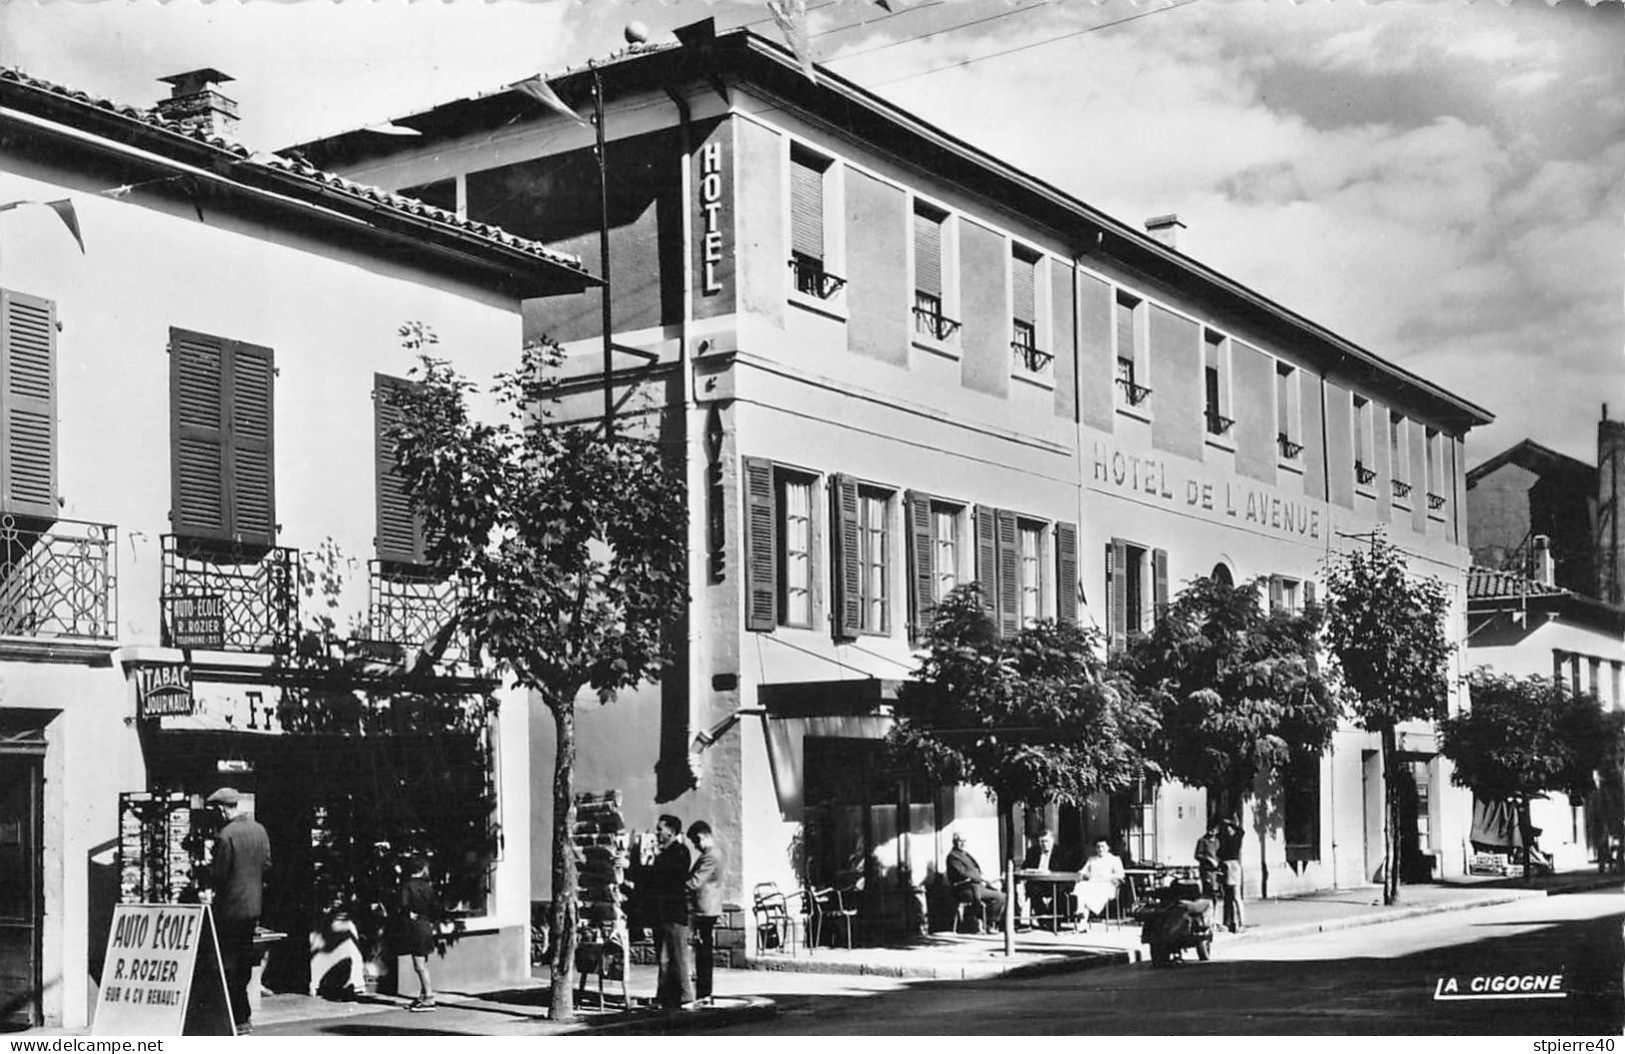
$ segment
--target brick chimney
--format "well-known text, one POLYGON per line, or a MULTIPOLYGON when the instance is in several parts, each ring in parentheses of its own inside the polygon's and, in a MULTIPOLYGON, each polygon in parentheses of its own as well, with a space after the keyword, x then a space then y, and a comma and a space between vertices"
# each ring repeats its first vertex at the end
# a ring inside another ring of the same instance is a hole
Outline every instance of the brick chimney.
POLYGON ((1177 214, 1166 214, 1147 219, 1144 225, 1147 232, 1156 240, 1180 253, 1185 250, 1185 240, 1183 234, 1187 227, 1179 218, 1177 214))
POLYGON ((171 97, 159 101, 155 108, 158 115, 167 120, 178 122, 192 130, 227 137, 232 136, 238 120, 237 103, 218 92, 216 85, 234 80, 231 76, 211 68, 204 68, 159 79, 171 85, 171 97))
POLYGON ((1550 538, 1546 535, 1535 535, 1532 540, 1530 577, 1540 585, 1551 587, 1555 585, 1555 562, 1550 546, 1550 538))
POLYGON ((1597 434, 1597 468, 1596 563, 1598 571, 1597 598, 1612 604, 1625 604, 1625 536, 1625 524, 1621 524, 1621 502, 1625 495, 1625 421, 1609 420, 1607 404, 1603 404, 1597 434))

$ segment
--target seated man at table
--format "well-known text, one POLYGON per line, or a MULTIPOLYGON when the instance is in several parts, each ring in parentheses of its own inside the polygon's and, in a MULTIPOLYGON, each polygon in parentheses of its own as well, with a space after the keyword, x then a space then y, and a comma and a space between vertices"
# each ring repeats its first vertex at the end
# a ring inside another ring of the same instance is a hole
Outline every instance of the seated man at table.
POLYGON ((1006 900, 1005 895, 986 881, 974 857, 964 849, 965 840, 963 834, 955 833, 953 837, 953 847, 945 861, 946 876, 955 901, 973 903, 986 902, 995 918, 1004 914, 1006 900))
MULTIPOLYGON (((1061 854, 1055 851, 1055 840, 1053 834, 1045 828, 1034 838, 1022 863, 1022 870, 1050 872, 1069 870, 1060 859, 1061 854)), ((1056 887, 1054 883, 1041 881, 1027 881, 1024 885, 1028 924, 1036 924, 1039 919, 1056 914, 1056 887)), ((1065 914, 1069 906, 1069 899, 1063 894, 1060 913, 1065 914)))
POLYGON ((1108 905, 1114 900, 1125 877, 1125 873, 1121 860, 1111 852, 1108 842, 1103 838, 1096 842, 1094 855, 1086 862, 1082 870, 1082 880, 1076 888, 1085 929, 1091 916, 1103 913, 1108 905))

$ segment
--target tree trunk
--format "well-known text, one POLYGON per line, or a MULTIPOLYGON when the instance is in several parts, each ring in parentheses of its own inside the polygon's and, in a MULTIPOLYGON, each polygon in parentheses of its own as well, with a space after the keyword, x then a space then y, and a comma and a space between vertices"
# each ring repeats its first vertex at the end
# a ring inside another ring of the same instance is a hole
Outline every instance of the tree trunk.
POLYGON ((552 909, 550 924, 550 1019, 555 1022, 574 1021, 575 958, 578 935, 577 865, 572 837, 575 819, 573 796, 573 769, 575 758, 574 725, 574 692, 548 701, 556 725, 556 754, 553 786, 552 909))
POLYGON ((1398 780, 1397 733, 1391 722, 1381 731, 1381 743, 1385 800, 1385 831, 1384 840, 1385 858, 1383 901, 1385 905, 1397 904, 1400 900, 1399 887, 1402 841, 1400 826, 1400 805, 1398 780))
POLYGON ((1524 796, 1518 799, 1518 818, 1525 856, 1523 877, 1524 885, 1530 887, 1534 886, 1535 854, 1533 842, 1533 828, 1529 798, 1524 796))

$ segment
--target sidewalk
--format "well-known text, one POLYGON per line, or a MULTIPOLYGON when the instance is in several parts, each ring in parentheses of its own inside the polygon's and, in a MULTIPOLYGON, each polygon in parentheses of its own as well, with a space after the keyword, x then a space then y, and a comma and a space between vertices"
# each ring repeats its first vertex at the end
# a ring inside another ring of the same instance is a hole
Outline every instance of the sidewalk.
MULTIPOLYGON (((894 947, 826 948, 769 953, 754 960, 750 969, 716 971, 716 1006, 673 1016, 644 1010, 631 1015, 593 1011, 597 985, 577 1005, 584 1008, 577 1024, 555 1024, 546 1019, 547 994, 545 969, 529 982, 501 990, 442 993, 435 1013, 408 1013, 405 998, 382 997, 353 1003, 330 1002, 299 995, 267 995, 255 1017, 256 1035, 536 1035, 712 1029, 775 1012, 774 998, 877 995, 919 980, 968 980, 1067 972, 1142 959, 1138 926, 1126 921, 1123 925, 1097 923, 1089 933, 1018 932, 1011 957, 1003 955, 1003 934, 937 935, 894 947)), ((1621 878, 1581 870, 1543 878, 1530 890, 1519 880, 1465 878, 1441 884, 1403 887, 1401 905, 1383 907, 1378 886, 1332 891, 1288 899, 1247 901, 1244 907, 1248 926, 1241 935, 1218 934, 1218 955, 1227 944, 1273 939, 1499 904, 1525 898, 1621 887, 1621 878)), ((653 967, 634 967, 627 986, 635 1002, 653 997, 656 979, 653 967)), ((619 983, 606 987, 606 993, 618 1000, 619 983)))

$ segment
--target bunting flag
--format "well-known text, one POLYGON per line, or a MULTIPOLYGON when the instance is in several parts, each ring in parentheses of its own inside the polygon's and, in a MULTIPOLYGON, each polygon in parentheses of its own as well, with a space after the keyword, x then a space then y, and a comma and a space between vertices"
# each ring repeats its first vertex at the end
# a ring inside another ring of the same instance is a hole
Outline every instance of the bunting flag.
POLYGON ((76 211, 71 199, 60 199, 60 200, 45 202, 29 200, 21 200, 0 204, 0 213, 24 205, 39 205, 49 208, 56 213, 75 240, 83 254, 86 250, 81 230, 77 218, 76 211))
POLYGON ((533 99, 558 114, 585 125, 589 123, 561 99, 542 76, 538 74, 509 86, 511 90, 517 91, 533 99))
POLYGON ((812 59, 807 20, 806 0, 768 0, 767 5, 770 13, 784 35, 787 43, 796 57, 804 74, 810 79, 816 81, 812 59))

